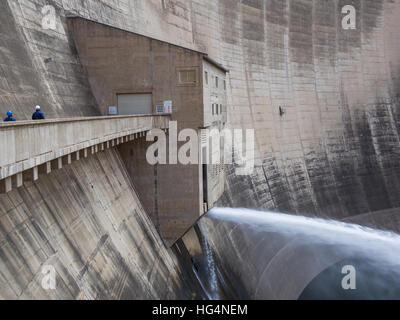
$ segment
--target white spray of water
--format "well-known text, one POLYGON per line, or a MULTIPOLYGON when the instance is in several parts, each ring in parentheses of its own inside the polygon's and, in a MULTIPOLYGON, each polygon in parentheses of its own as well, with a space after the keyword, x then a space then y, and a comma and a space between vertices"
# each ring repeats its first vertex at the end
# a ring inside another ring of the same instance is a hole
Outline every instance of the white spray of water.
POLYGON ((215 208, 208 213, 207 217, 212 219, 232 222, 238 224, 246 224, 248 228, 266 232, 278 233, 292 239, 305 239, 311 243, 331 244, 337 246, 347 252, 372 256, 376 259, 381 259, 391 264, 400 264, 400 235, 392 232, 378 230, 353 224, 344 223, 339 221, 329 220, 269 212, 264 212, 247 209, 215 208))
POLYGON ((207 239, 208 237, 207 231, 203 224, 200 223, 199 226, 203 235, 203 240, 204 258, 207 265, 206 268, 207 268, 208 282, 209 291, 207 292, 210 300, 219 300, 220 298, 218 291, 218 284, 216 268, 212 250, 211 249, 207 239))

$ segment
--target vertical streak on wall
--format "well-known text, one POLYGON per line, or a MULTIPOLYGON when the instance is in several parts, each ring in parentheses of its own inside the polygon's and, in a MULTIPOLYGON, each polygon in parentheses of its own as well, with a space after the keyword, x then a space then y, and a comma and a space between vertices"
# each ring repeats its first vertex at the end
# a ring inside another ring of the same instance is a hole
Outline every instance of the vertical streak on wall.
MULTIPOLYGON (((40 70, 39 74, 41 83, 47 88, 47 94, 50 96, 52 105, 56 107, 58 111, 62 110, 62 106, 56 98, 54 94, 56 91, 51 81, 49 81, 49 75, 46 69, 44 62, 41 57, 34 53, 39 52, 39 48, 35 43, 34 39, 31 38, 31 34, 23 27, 21 30, 26 40, 27 47, 31 50, 32 58, 34 64, 37 70, 40 70)), ((17 0, 17 3, 14 2, 15 5, 19 7, 19 12, 20 16, 16 16, 20 19, 20 24, 23 26, 28 19, 26 15, 25 16, 25 11, 22 7, 23 5, 21 1, 17 0)), ((39 21, 41 21, 40 17, 41 9, 39 6, 36 13, 39 17, 39 21)))
POLYGON ((339 15, 332 15, 331 12, 338 12, 337 1, 314 1, 314 22, 313 33, 314 43, 313 50, 315 74, 315 88, 317 96, 318 112, 318 118, 321 126, 320 130, 321 138, 318 147, 318 153, 314 152, 312 144, 307 146, 306 156, 306 164, 311 180, 313 191, 318 202, 327 204, 323 210, 326 214, 343 212, 340 200, 335 187, 337 182, 333 173, 331 155, 328 151, 328 146, 327 139, 340 135, 343 130, 343 124, 340 98, 340 82, 337 69, 337 30, 338 26, 341 22, 339 15), (333 188, 336 192, 330 192, 333 188))
POLYGON ((305 144, 318 145, 318 138, 320 134, 316 114, 317 105, 316 101, 315 84, 315 76, 313 60, 313 37, 312 33, 313 19, 313 6, 312 2, 307 1, 290 2, 289 34, 291 66, 292 73, 293 89, 292 93, 295 106, 294 110, 289 109, 287 117, 294 121, 288 123, 285 132, 290 133, 290 141, 286 140, 284 144, 286 148, 287 155, 291 163, 291 167, 288 177, 294 193, 298 211, 314 213, 315 207, 313 196, 311 191, 308 173, 305 162, 304 148, 305 144), (289 113, 294 113, 292 117, 289 113), (293 140, 297 143, 292 144, 293 140))
POLYGON ((154 222, 156 228, 160 233, 160 224, 158 212, 158 164, 154 165, 154 207, 154 219, 153 224, 154 222))
POLYGON ((285 137, 291 132, 286 129, 292 121, 293 113, 289 111, 295 106, 292 100, 292 86, 289 39, 289 1, 281 1, 271 0, 265 2, 266 40, 266 45, 265 49, 268 59, 266 62, 267 69, 266 70, 270 85, 269 94, 271 101, 267 109, 266 124, 267 149, 263 152, 264 156, 263 168, 265 173, 265 178, 269 180, 268 184, 271 188, 271 192, 276 200, 277 207, 281 210, 295 212, 295 200, 290 189, 291 187, 288 178, 287 166, 285 164, 287 156, 283 143, 293 144, 292 139, 285 137), (282 107, 286 113, 286 117, 280 117, 279 112, 279 107, 282 107))

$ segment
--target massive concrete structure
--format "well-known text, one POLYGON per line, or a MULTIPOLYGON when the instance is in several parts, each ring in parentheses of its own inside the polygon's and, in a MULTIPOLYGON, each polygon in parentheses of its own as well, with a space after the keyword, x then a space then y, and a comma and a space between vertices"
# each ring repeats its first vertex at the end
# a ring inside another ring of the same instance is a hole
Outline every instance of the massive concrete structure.
POLYGON ((122 146, 120 150, 133 182, 137 189, 146 211, 152 218, 165 241, 171 245, 185 233, 220 197, 224 190, 224 172, 220 164, 216 171, 207 159, 209 149, 206 134, 201 130, 223 129, 226 122, 226 70, 203 53, 79 17, 68 17, 68 24, 82 64, 87 72, 91 88, 102 113, 107 114, 110 106, 115 106, 119 114, 156 113, 157 109, 169 103, 171 108, 168 112, 172 124, 168 137, 165 136, 165 151, 157 150, 159 162, 155 167, 146 156, 148 148, 154 143, 150 142, 142 146, 122 146), (178 155, 182 146, 187 142, 188 138, 194 140, 190 152, 190 159, 183 163, 178 155), (191 134, 185 133, 184 129, 191 129, 191 134))
MULTIPOLYGON (((0 61, 0 111, 4 113, 11 108, 19 119, 29 119, 33 105, 40 104, 49 117, 96 116, 101 114, 78 56, 66 22, 66 15, 78 15, 110 25, 207 53, 230 70, 228 85, 228 122, 231 127, 255 128, 257 164, 253 176, 237 177, 233 168, 228 168, 224 195, 220 201, 220 205, 255 207, 342 219, 400 206, 400 145, 399 141, 400 81, 400 42, 397 35, 400 29, 400 2, 396 0, 232 0, 209 1, 197 0, 70 1, 54 0, 50 3, 55 9, 55 29, 47 28, 46 19, 50 11, 42 11, 44 3, 38 0, 7 0, 0 3, 1 28, 0 61), (342 29, 342 7, 350 4, 356 8, 356 30, 342 29)), ((12 279, 14 258, 12 252, 1 260, 7 264, 1 267, 3 283, 12 279)), ((4 230, 2 248, 13 245, 11 235, 23 235, 18 223, 4 230)), ((79 175, 90 172, 90 164, 86 161, 75 164, 81 168, 79 175)), ((389 215, 387 227, 395 229, 398 224, 396 215, 389 215)), ((103 201, 101 197, 87 198, 81 203, 97 203, 103 201)), ((36 275, 37 268, 27 276, 28 281, 19 283, 22 288, 36 275)), ((14 202, 32 208, 33 199, 14 202)), ((48 243, 59 242, 62 235, 60 230, 48 243)), ((66 188, 56 188, 58 197, 66 196, 66 188)), ((1 216, 6 217, 11 211, 9 206, 1 209, 1 216)), ((106 152, 114 159, 120 157, 115 149, 106 152)), ((130 203, 139 203, 130 190, 128 196, 130 203)), ((45 182, 39 181, 32 188, 46 188, 45 182)), ((10 195, 0 195, 2 203, 10 201, 10 195)), ((139 230, 149 230, 151 224, 139 226, 139 230)), ((23 192, 15 190, 14 196, 19 198, 23 192)), ((103 180, 114 174, 107 170, 103 180)), ((30 256, 28 251, 20 255, 25 259, 30 256)), ((69 259, 63 259, 61 265, 67 266, 69 259)), ((111 164, 108 156, 104 163, 111 164)), ((16 296, 23 297, 19 289, 16 296)), ((126 213, 123 205, 119 210, 126 213)))
POLYGON ((41 102, 49 115, 93 115, 97 113, 85 74, 78 60, 65 19, 66 14, 75 14, 128 30, 208 53, 231 70, 229 86, 229 119, 232 126, 256 128, 259 165, 254 176, 242 179, 230 174, 224 203, 239 206, 265 207, 294 212, 316 213, 343 217, 399 205, 395 191, 399 189, 397 158, 398 138, 397 127, 399 44, 397 38, 399 5, 397 1, 272 1, 220 1, 206 4, 202 1, 136 1, 107 3, 93 0, 82 2, 53 1, 56 11, 56 30, 42 29, 42 3, 38 1, 10 1, 2 3, 3 27, 3 88, 1 112, 13 106, 20 118, 29 116, 29 106, 41 102), (344 16, 341 11, 346 4, 352 4, 356 9, 357 24, 355 30, 343 30, 341 21, 344 16), (281 105, 286 112, 281 118, 278 110, 281 105), (24 72, 30 70, 28 77, 24 72))

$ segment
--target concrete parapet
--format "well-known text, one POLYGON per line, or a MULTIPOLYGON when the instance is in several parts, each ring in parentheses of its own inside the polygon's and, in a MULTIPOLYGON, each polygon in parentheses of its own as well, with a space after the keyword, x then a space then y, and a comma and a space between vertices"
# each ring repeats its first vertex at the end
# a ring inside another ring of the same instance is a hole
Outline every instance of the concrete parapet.
POLYGON ((138 136, 142 137, 148 131, 154 128, 167 129, 169 124, 169 116, 139 115, 131 116, 101 117, 69 118, 65 119, 46 120, 38 122, 28 121, 17 122, 10 124, 0 124, 0 177, 0 193, 7 193, 14 187, 21 187, 24 181, 36 181, 41 173, 49 174, 52 169, 59 169, 83 157, 103 151, 107 148, 127 142, 138 136))

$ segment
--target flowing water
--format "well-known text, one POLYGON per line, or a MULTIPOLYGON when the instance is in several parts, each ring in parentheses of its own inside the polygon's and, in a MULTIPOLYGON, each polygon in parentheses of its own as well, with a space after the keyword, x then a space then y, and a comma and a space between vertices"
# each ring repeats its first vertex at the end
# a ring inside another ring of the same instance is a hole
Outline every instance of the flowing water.
POLYGON ((210 300, 220 300, 219 290, 219 286, 217 276, 217 270, 213 254, 208 241, 208 232, 203 224, 198 224, 203 236, 202 239, 203 255, 202 259, 205 265, 206 275, 206 279, 205 284, 201 283, 202 286, 207 295, 210 300))
MULTIPOLYGON (((260 239, 267 239, 264 246, 257 245, 257 251, 252 257, 273 256, 270 261, 257 261, 258 264, 265 263, 265 269, 260 273, 258 282, 251 293, 253 297, 263 298, 262 293, 266 282, 270 285, 271 280, 267 277, 277 256, 282 256, 284 249, 290 248, 286 263, 275 268, 281 267, 282 277, 294 287, 301 287, 301 295, 296 298, 306 299, 400 299, 400 235, 392 232, 379 230, 352 224, 329 220, 269 212, 263 212, 245 209, 215 208, 209 212, 206 218, 214 223, 228 223, 234 226, 232 230, 239 226, 246 233, 246 239, 254 236, 254 245, 260 243, 260 239), (343 269, 344 265, 354 267, 356 282, 356 288, 343 288, 344 278, 347 274, 343 269), (278 238, 285 243, 279 250, 268 246, 268 240, 278 238), (301 280, 310 277, 305 285, 301 284, 301 280), (291 268, 291 264, 296 264, 297 269, 291 268), (304 253, 305 248, 313 254, 304 253), (310 269, 316 274, 311 275, 310 269), (320 269, 314 267, 317 263, 320 269), (271 254, 265 254, 270 250, 271 254), (298 254, 296 259, 296 249, 298 254)), ((220 241, 211 240, 216 229, 211 229, 202 233, 208 232, 215 251, 228 250, 226 243, 224 248, 219 248, 220 241)), ((209 246, 208 246, 210 261, 210 281, 215 283, 215 266, 209 246)), ((254 250, 251 240, 242 252, 254 250)), ((254 261, 240 261, 240 263, 257 263, 254 261)), ((229 250, 238 250, 232 246, 229 250)), ((232 239, 236 244, 238 239, 232 239)))

